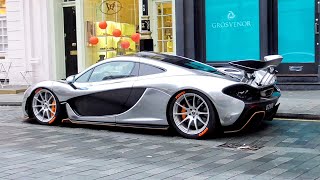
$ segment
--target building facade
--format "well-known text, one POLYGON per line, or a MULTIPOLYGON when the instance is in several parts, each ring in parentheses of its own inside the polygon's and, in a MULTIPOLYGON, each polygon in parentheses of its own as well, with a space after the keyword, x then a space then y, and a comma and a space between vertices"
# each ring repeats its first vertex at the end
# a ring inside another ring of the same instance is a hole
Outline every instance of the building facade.
POLYGON ((7 55, 2 62, 5 64, 11 63, 11 68, 9 72, 9 76, 10 84, 29 84, 45 80, 53 80, 62 79, 81 71, 102 59, 107 59, 118 55, 134 53, 143 49, 172 54, 176 54, 175 1, 169 0, 59 0, 32 0, 28 1, 20 0, 7 0, 5 4, 7 5, 8 37, 8 42, 7 55), (20 74, 24 73, 24 77, 20 74))
POLYGON ((27 84, 20 72, 27 72, 27 80, 33 83, 45 80, 54 80, 61 79, 81 71, 100 60, 110 58, 118 55, 134 53, 141 50, 151 50, 164 53, 181 55, 217 66, 225 66, 229 61, 243 59, 262 59, 265 55, 276 54, 283 54, 284 60, 279 69, 280 80, 287 81, 302 81, 319 82, 319 47, 319 2, 315 0, 294 1, 288 0, 223 0, 84 0, 6 0, 6 20, 7 34, 1 34, 2 23, 0 18, 0 35, 4 42, 0 42, 0 53, 5 61, 12 62, 12 67, 9 75, 11 84, 27 84), (141 34, 141 41, 136 40, 136 33, 141 34), (6 49, 6 37, 8 49, 6 49), (2 52, 2 48, 7 50, 2 52))
POLYGON ((284 58, 282 63, 278 68, 278 73, 280 84, 287 85, 299 85, 303 86, 305 82, 313 83, 317 85, 319 81, 319 22, 320 2, 317 0, 291 1, 293 0, 240 0, 236 1, 228 0, 223 1, 215 0, 203 0, 199 1, 194 1, 195 5, 195 18, 197 22, 195 33, 197 41, 195 41, 196 50, 196 58, 206 63, 218 66, 223 65, 227 65, 228 61, 243 59, 260 59, 267 55, 276 54, 281 54, 284 58))

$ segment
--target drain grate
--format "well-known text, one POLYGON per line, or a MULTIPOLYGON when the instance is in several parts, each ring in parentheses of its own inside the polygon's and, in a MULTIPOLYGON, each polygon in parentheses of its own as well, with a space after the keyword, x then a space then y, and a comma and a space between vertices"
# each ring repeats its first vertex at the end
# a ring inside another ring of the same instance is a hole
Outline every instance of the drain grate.
POLYGON ((264 147, 265 146, 253 145, 242 144, 236 143, 224 143, 224 144, 217 146, 220 147, 225 148, 229 148, 241 150, 246 150, 255 151, 260 149, 264 147))

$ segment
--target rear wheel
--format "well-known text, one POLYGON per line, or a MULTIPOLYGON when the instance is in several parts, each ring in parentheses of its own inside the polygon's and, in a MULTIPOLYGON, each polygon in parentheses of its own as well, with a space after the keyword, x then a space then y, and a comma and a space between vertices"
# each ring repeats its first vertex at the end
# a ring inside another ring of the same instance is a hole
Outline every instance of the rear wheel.
POLYGON ((185 137, 190 138, 196 139, 204 137, 211 134, 216 131, 217 124, 216 121, 216 114, 213 106, 210 100, 206 96, 199 92, 191 90, 186 90, 188 91, 183 91, 178 94, 171 102, 169 108, 169 118, 174 129, 180 134, 185 137))
POLYGON ((58 122, 59 120, 60 106, 58 99, 52 92, 47 89, 44 89, 40 88, 35 91, 35 93, 33 97, 31 106, 33 114, 38 123, 45 125, 50 125, 58 122))

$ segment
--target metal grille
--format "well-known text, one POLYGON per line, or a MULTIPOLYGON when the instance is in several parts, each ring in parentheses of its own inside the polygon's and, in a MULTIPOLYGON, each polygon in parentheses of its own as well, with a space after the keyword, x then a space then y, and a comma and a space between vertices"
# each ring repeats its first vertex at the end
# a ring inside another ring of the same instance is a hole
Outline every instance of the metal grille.
POLYGON ((221 145, 220 145, 217 147, 229 148, 241 150, 248 150, 255 151, 260 149, 264 146, 258 145, 249 145, 245 144, 233 143, 226 143, 221 145))

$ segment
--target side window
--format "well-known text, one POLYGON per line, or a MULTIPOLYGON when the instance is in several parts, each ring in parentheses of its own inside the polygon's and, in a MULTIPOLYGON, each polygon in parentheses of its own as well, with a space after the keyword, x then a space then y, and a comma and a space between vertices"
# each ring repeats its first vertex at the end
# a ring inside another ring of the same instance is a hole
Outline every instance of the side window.
POLYGON ((75 83, 76 82, 81 82, 79 83, 84 82, 88 82, 90 76, 93 70, 94 69, 91 69, 89 70, 76 79, 75 83))
POLYGON ((144 76, 148 75, 157 74, 165 72, 166 71, 162 69, 151 65, 141 63, 140 65, 139 76, 144 76))
POLYGON ((108 62, 95 67, 89 79, 89 82, 97 82, 106 80, 124 78, 134 76, 132 73, 134 71, 136 64, 137 63, 132 62, 128 62, 120 61, 118 62, 108 62))

